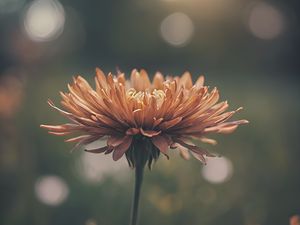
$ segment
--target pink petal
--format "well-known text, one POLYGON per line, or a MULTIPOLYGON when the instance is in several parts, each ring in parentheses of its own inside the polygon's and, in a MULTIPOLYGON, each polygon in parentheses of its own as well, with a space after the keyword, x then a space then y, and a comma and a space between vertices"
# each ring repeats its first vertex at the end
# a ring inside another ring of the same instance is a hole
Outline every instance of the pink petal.
POLYGON ((203 154, 198 152, 192 151, 191 150, 191 154, 197 159, 203 163, 206 164, 206 160, 203 154))
POLYGON ((182 146, 189 149, 194 157, 199 160, 205 164, 206 162, 205 157, 203 156, 214 157, 216 156, 199 147, 194 145, 188 144, 179 138, 176 138, 173 140, 182 146))
POLYGON ((66 140, 64 141, 67 142, 77 142, 77 143, 71 150, 71 152, 75 149, 83 145, 85 145, 93 142, 99 139, 104 136, 95 136, 87 135, 83 135, 78 137, 77 137, 66 140))
POLYGON ((126 135, 134 135, 140 133, 139 129, 135 128, 131 128, 126 131, 126 135))
POLYGON ((54 132, 50 131, 47 133, 59 136, 63 136, 73 133, 71 132, 54 132))
POLYGON ((91 135, 83 135, 76 137, 65 140, 65 142, 77 142, 82 141, 86 139, 88 139, 92 137, 91 135))
POLYGON ((186 160, 190 159, 190 157, 189 150, 186 148, 180 145, 178 145, 179 152, 181 157, 185 159, 186 160))
POLYGON ((169 146, 168 141, 168 139, 162 135, 157 135, 159 136, 155 136, 151 138, 152 142, 162 153, 166 154, 168 150, 169 146))
POLYGON ((50 130, 48 131, 59 132, 64 132, 78 129, 79 128, 81 127, 77 124, 71 124, 55 125, 45 125, 43 124, 39 126, 42 128, 44 128, 50 130))
POLYGON ((141 134, 147 137, 151 137, 159 135, 161 132, 162 131, 147 130, 143 130, 141 127, 140 130, 141 134))
POLYGON ((228 134, 229 134, 235 131, 238 127, 238 125, 234 125, 230 126, 221 128, 220 127, 217 133, 228 134))
POLYGON ((106 155, 111 153, 114 149, 113 148, 109 148, 105 153, 106 155))
POLYGON ((181 122, 182 118, 183 117, 177 117, 177 118, 167 121, 164 122, 159 125, 159 128, 165 130, 175 126, 180 122, 181 122))
POLYGON ((163 118, 156 119, 154 116, 153 127, 152 125, 153 128, 160 124, 163 120, 163 118))
POLYGON ((116 161, 121 158, 124 154, 129 148, 132 142, 132 136, 126 136, 121 144, 115 147, 113 153, 113 160, 116 161))
POLYGON ((234 121, 223 123, 219 125, 207 128, 204 129, 203 133, 213 133, 211 132, 222 133, 227 134, 233 132, 238 126, 239 125, 246 124, 250 122, 246 120, 237 120, 239 121, 234 121))
POLYGON ((201 142, 213 145, 216 145, 217 143, 217 141, 216 140, 204 137, 200 137, 199 139, 201 142))
POLYGON ((197 80, 195 83, 195 86, 199 88, 203 87, 205 79, 203 75, 201 75, 197 80))
POLYGON ((94 149, 88 149, 90 150, 86 149, 85 150, 86 152, 95 153, 102 153, 110 149, 112 147, 108 146, 105 146, 100 148, 94 149))
POLYGON ((107 141, 107 145, 115 147, 119 145, 123 142, 126 137, 127 136, 110 136, 107 141))

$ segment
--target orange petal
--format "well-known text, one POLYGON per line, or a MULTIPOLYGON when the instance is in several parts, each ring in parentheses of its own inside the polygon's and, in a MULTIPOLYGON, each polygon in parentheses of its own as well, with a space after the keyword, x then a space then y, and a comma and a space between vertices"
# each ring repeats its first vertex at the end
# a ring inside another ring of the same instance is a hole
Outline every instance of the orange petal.
POLYGON ((158 118, 160 119, 153 118, 153 127, 152 125, 153 128, 160 124, 163 120, 163 118, 158 118))
POLYGON ((47 133, 52 134, 58 136, 63 136, 73 133, 71 132, 54 132, 50 131, 47 133))
POLYGON ((43 124, 39 126, 42 128, 44 128, 50 130, 48 131, 59 132, 64 132, 72 130, 75 130, 79 128, 80 126, 76 124, 71 124, 55 125, 43 125, 43 124))
POLYGON ((125 86, 126 78, 125 79, 125 74, 123 73, 119 73, 117 77, 118 82, 122 84, 124 86, 125 86))
POLYGON ((114 148, 113 155, 113 160, 116 161, 121 158, 124 154, 129 148, 132 142, 132 136, 126 136, 121 144, 114 148))
POLYGON ((239 121, 234 121, 223 123, 222 123, 219 125, 207 128, 205 128, 203 133, 212 133, 214 132, 219 133, 228 134, 234 131, 238 126, 239 125, 250 123, 246 120, 237 120, 239 121))
POLYGON ((199 76, 199 77, 195 83, 195 86, 199 88, 203 87, 205 79, 203 75, 199 76))
POLYGON ((140 130, 141 134, 147 137, 151 137, 159 135, 161 132, 162 131, 148 130, 143 130, 141 127, 140 130))
POLYGON ((137 91, 143 91, 150 87, 151 84, 147 73, 145 70, 141 70, 139 73, 136 69, 134 69, 131 74, 131 86, 137 91))
POLYGON ((218 133, 225 134, 229 134, 235 131, 238 127, 238 125, 232 125, 232 126, 220 128, 219 129, 217 132, 218 133))
POLYGON ((177 117, 177 118, 167 121, 164 122, 159 125, 159 128, 163 129, 161 130, 166 130, 178 124, 182 119, 182 117, 177 117))
POLYGON ((55 109, 61 113, 66 116, 72 116, 72 114, 63 110, 62 110, 54 105, 53 101, 50 99, 48 99, 47 104, 48 102, 49 106, 55 109))
POLYGON ((134 135, 140 133, 140 130, 136 128, 130 128, 126 131, 126 135, 134 135))
POLYGON ((84 135, 77 137, 66 140, 64 141, 69 142, 77 142, 77 144, 73 147, 71 151, 72 151, 78 147, 91 143, 99 139, 104 136, 99 136, 87 135, 84 135))
POLYGON ((191 79, 191 74, 189 72, 185 72, 180 79, 180 85, 182 85, 186 88, 189 89, 193 86, 192 77, 191 79))
POLYGON ((110 149, 112 147, 106 146, 103 147, 95 149, 85 149, 86 152, 95 153, 102 153, 110 149))
POLYGON ((158 90, 162 90, 163 88, 164 77, 163 76, 160 72, 157 72, 154 77, 153 80, 153 88, 158 90))
POLYGON ((155 136, 151 138, 152 142, 162 153, 166 154, 168 150, 169 146, 168 141, 169 140, 162 135, 157 135, 159 136, 155 136))
POLYGON ((206 165, 206 160, 204 156, 204 154, 198 152, 192 151, 191 152, 191 153, 196 159, 200 161, 206 165))
POLYGON ((140 73, 142 88, 142 90, 147 90, 145 89, 150 88, 151 85, 148 74, 147 74, 146 70, 142 69, 141 69, 140 73))
POLYGON ((113 148, 109 148, 105 153, 106 155, 111 153, 114 149, 113 148))
POLYGON ((126 137, 127 136, 110 136, 107 141, 107 145, 110 146, 111 146, 115 147, 119 145, 123 142, 126 137))
POLYGON ((200 137, 199 139, 201 142, 213 145, 216 145, 217 143, 217 141, 216 140, 204 137, 200 137))
POLYGON ((106 86, 106 77, 104 73, 101 69, 97 67, 96 70, 96 78, 97 80, 96 79, 97 82, 95 83, 99 85, 99 88, 102 88, 105 84, 106 86))
POLYGON ((206 162, 206 160, 204 156, 213 157, 215 157, 216 156, 199 147, 194 145, 188 144, 184 141, 179 138, 174 138, 174 141, 184 147, 190 150, 192 154, 195 158, 199 160, 205 164, 206 162))
POLYGON ((78 142, 86 139, 92 137, 91 135, 83 135, 76 137, 65 140, 65 142, 78 142))
POLYGON ((190 158, 190 154, 188 149, 180 145, 178 145, 179 152, 181 157, 186 160, 189 160, 190 158))

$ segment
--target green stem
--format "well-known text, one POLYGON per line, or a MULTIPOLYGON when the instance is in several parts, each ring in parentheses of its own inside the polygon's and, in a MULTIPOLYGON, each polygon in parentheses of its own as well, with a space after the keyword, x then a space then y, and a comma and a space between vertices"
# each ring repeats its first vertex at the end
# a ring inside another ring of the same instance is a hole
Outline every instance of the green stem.
POLYGON ((138 219, 138 213, 139 205, 140 193, 143 179, 143 175, 144 165, 146 164, 140 163, 138 162, 135 169, 135 186, 133 199, 133 203, 132 207, 131 216, 130 225, 137 225, 138 219))

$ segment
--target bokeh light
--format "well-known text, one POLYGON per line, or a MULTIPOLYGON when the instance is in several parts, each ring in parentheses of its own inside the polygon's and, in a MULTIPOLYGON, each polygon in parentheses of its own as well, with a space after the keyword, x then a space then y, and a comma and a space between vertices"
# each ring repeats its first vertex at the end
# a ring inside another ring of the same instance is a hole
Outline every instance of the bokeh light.
POLYGON ((63 7, 58 1, 54 0, 34 0, 31 4, 26 11, 24 17, 24 27, 26 32, 30 39, 37 41, 48 41, 56 39, 62 32, 64 27, 65 19, 65 15, 63 7))
POLYGON ((97 222, 93 219, 88 219, 85 223, 85 225, 97 225, 97 222))
POLYGON ((20 106, 23 96, 23 84, 21 80, 15 76, 15 72, 12 68, 10 71, 6 72, 5 76, 1 77, 0 78, 0 118, 7 119, 12 118, 18 110, 20 106))
POLYGON ((250 9, 248 21, 248 24, 250 32, 256 37, 262 39, 268 40, 273 39, 277 37, 283 32, 285 24, 284 18, 282 14, 278 9, 271 5, 266 3, 260 2, 261 3, 256 3, 251 6, 250 9))
MULTIPOLYGON (((80 173, 87 182, 95 183, 103 181, 107 176, 113 176, 116 180, 120 181, 125 180, 130 173, 127 161, 123 158, 116 162, 112 159, 111 155, 99 155, 91 153, 83 152, 79 164, 79 169, 78 167, 80 173)), ((102 141, 97 141, 86 146, 87 149, 99 148, 99 146, 104 146, 105 143, 102 141)))
POLYGON ((233 171, 233 167, 231 161, 225 157, 217 157, 215 158, 210 158, 208 161, 207 165, 205 165, 202 169, 202 174, 205 179, 211 183, 222 183, 228 180, 229 180, 232 175, 233 171))
POLYGON ((180 12, 176 12, 166 17, 162 22, 160 28, 160 30, 162 37, 167 43, 177 47, 181 47, 186 45, 190 40, 194 32, 194 26, 192 20, 185 14, 180 12))
POLYGON ((60 177, 51 175, 52 176, 44 176, 38 179, 36 183, 35 184, 35 192, 38 199, 43 203, 48 205, 55 206, 59 205, 65 201, 69 193, 69 189, 65 181, 61 178, 60 177))

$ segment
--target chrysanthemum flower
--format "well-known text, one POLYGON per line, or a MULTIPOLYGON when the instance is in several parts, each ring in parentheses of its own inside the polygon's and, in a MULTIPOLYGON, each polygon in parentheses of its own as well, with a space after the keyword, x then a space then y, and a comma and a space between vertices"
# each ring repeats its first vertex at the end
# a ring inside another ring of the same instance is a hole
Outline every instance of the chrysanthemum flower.
POLYGON ((212 133, 231 133, 241 124, 249 123, 245 120, 227 122, 240 108, 234 111, 226 111, 229 105, 226 101, 218 103, 219 97, 218 89, 214 88, 210 92, 208 87, 204 85, 204 77, 200 76, 193 85, 190 73, 186 72, 180 77, 164 77, 161 73, 156 73, 151 83, 145 70, 138 71, 133 69, 129 82, 125 79, 125 75, 119 72, 116 76, 110 73, 106 76, 100 69, 96 69, 96 91, 92 88, 84 78, 77 76, 72 84, 68 85, 69 93, 61 93, 63 110, 55 106, 52 101, 48 100, 48 104, 72 122, 60 125, 41 125, 41 127, 48 129, 51 134, 62 136, 72 134, 77 136, 66 140, 68 142, 76 142, 76 147, 88 144, 103 138, 107 139, 106 145, 100 148, 85 150, 94 153, 112 154, 114 160, 118 160, 125 154, 130 166, 135 167, 136 178, 131 220, 130 225, 136 225, 138 217, 138 207, 144 167, 147 162, 150 169, 153 161, 157 160, 161 153, 168 156, 168 150, 178 148, 182 157, 189 158, 190 153, 199 160, 205 163, 206 157, 215 156, 200 147, 193 144, 194 139, 207 143, 216 144, 215 140, 205 137, 212 133))
POLYGON ((205 163, 206 157, 215 156, 201 147, 192 144, 195 139, 207 143, 216 144, 215 140, 205 137, 212 133, 231 133, 241 124, 249 123, 245 120, 227 122, 239 109, 232 111, 225 111, 229 108, 227 101, 219 102, 219 91, 215 88, 211 90, 204 84, 204 77, 200 76, 194 84, 190 75, 187 71, 180 77, 165 77, 160 73, 156 73, 151 83, 146 70, 132 70, 130 80, 126 80, 124 74, 119 72, 116 76, 110 73, 107 76, 97 67, 95 80, 96 84, 96 91, 91 87, 85 79, 80 76, 75 77, 72 85, 68 85, 69 93, 61 93, 63 110, 55 106, 52 101, 48 101, 49 105, 71 121, 71 123, 59 125, 41 125, 41 127, 48 129, 51 134, 62 136, 72 134, 77 136, 66 140, 66 142, 77 142, 76 146, 82 146, 103 138, 107 138, 107 145, 97 149, 85 150, 94 153, 112 153, 113 160, 118 160, 125 154, 130 165, 134 167, 138 158, 146 162, 150 166, 153 161, 157 159, 160 153, 168 156, 168 151, 178 148, 182 157, 189 158, 190 153, 199 160, 205 163))

